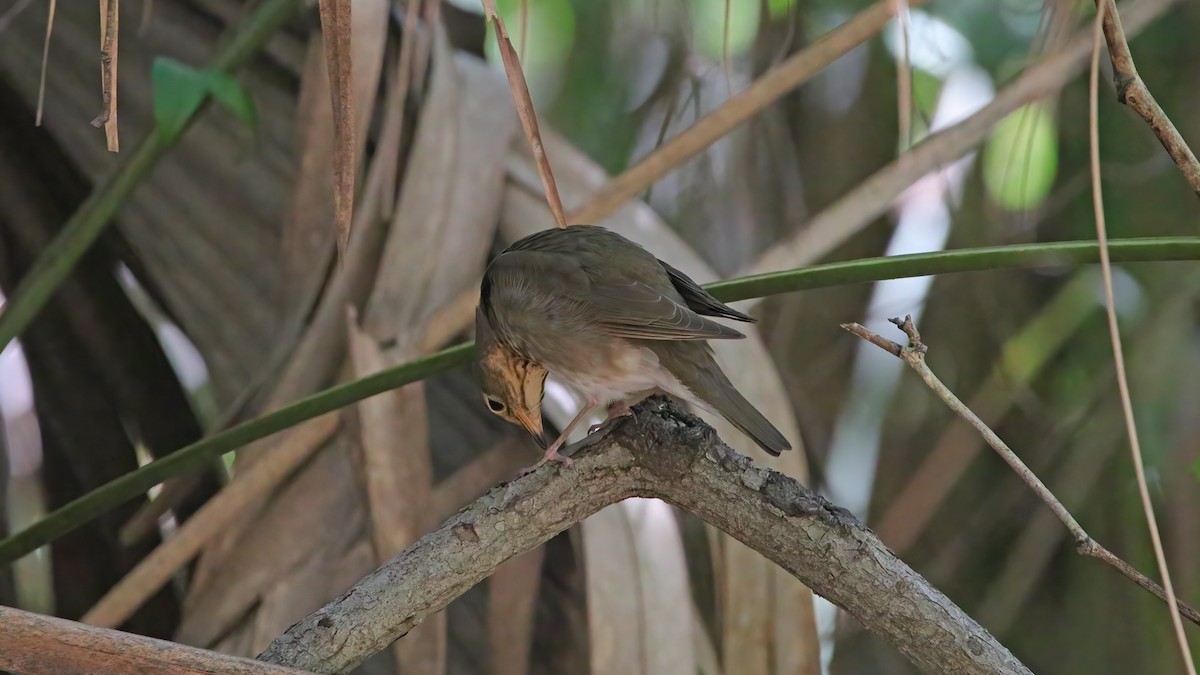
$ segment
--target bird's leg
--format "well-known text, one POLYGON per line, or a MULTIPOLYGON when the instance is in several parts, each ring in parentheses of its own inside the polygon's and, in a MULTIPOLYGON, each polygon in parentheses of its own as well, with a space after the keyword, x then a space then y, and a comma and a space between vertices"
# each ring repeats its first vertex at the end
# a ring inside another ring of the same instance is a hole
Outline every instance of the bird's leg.
POLYGON ((560 435, 547 449, 543 457, 531 470, 535 470, 550 460, 560 462, 568 468, 572 463, 571 458, 557 452, 565 443, 568 437, 573 430, 591 411, 599 402, 595 400, 588 400, 578 413, 563 430, 560 435))
POLYGON ((632 414, 630 403, 630 399, 615 401, 607 408, 607 417, 603 422, 592 425, 589 429, 589 435, 596 432, 605 425, 620 417, 632 414))

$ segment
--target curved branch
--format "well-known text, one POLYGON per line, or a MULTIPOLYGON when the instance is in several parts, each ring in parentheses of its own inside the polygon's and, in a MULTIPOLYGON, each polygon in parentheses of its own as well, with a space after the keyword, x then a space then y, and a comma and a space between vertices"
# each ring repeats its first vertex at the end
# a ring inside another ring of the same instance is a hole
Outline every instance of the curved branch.
POLYGON ((385 647, 487 576, 502 562, 536 546, 606 506, 631 496, 659 497, 693 513, 730 534, 789 571, 816 592, 845 609, 870 630, 885 638, 924 671, 964 673, 1029 673, 1026 668, 978 624, 887 549, 877 537, 849 513, 818 496, 787 476, 758 466, 726 447, 709 427, 658 397, 635 407, 635 417, 618 420, 609 432, 583 442, 594 445, 566 470, 548 466, 490 491, 328 605, 294 625, 258 657, 262 660, 325 673, 345 672, 385 647))

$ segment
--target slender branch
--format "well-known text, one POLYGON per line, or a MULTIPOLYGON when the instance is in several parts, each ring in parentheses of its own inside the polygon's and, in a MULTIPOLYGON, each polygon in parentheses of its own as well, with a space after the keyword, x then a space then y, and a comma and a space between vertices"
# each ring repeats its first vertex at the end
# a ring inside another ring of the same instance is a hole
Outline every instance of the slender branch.
MULTIPOLYGON (((1176 639, 1187 673, 1196 675, 1196 669, 1183 625, 1179 615, 1179 608, 1149 491, 1126 371, 1122 341, 1116 312, 1102 191, 1099 149, 1098 110, 1098 82, 1100 42, 1102 27, 1111 22, 1117 32, 1121 32, 1115 6, 1108 2, 1099 2, 1095 24, 1089 83, 1089 150, 1094 217, 1100 251, 1100 264, 1104 287, 1107 320, 1113 354, 1113 360, 1125 425, 1140 498, 1176 639)), ((1132 69, 1132 60, 1128 56, 1128 48, 1121 34, 1118 48, 1125 48, 1126 67, 1132 69)), ((1147 90, 1145 94, 1157 110, 1157 106, 1147 90)), ((1113 56, 1114 69, 1122 58, 1113 56)), ((1170 125, 1162 111, 1158 109, 1162 119, 1170 125)), ((1167 146, 1167 140, 1160 135, 1160 139, 1167 146)), ((1194 166, 1196 161, 1193 155, 1190 160, 1194 166)))
POLYGON ((610 427, 609 432, 584 441, 590 447, 565 471, 551 465, 495 488, 329 604, 291 627, 258 658, 324 673, 345 672, 388 645, 494 571, 503 562, 529 550, 609 504, 634 496, 661 498, 695 514, 763 554, 890 642, 925 672, 986 673, 1025 673, 1030 672, 985 630, 892 553, 852 515, 815 494, 787 476, 757 466, 722 443, 709 426, 660 398, 652 398, 610 427))
POLYGON ((181 675, 299 675, 302 671, 152 638, 87 625, 64 619, 36 614, 8 607, 0 607, 0 671, 36 675, 94 675, 98 673, 171 673, 181 675))
MULTIPOLYGON (((189 445, 113 481, 65 505, 34 524, 0 542, 0 565, 5 565, 88 522, 167 479, 187 473, 224 454, 306 420, 388 390, 455 368, 468 362, 473 343, 463 343, 353 382, 337 385, 189 445)), ((1069 266, 1095 262, 1099 255, 1096 241, 1017 245, 865 259, 827 264, 724 281, 705 286, 718 299, 729 302, 768 295, 847 284, 944 273, 1028 267, 1069 266)), ((1200 237, 1124 239, 1109 243, 1112 261, 1200 260, 1200 237)), ((311 360, 293 359, 295 363, 311 366, 311 360)), ((351 259, 358 240, 351 241, 351 259)))
POLYGON ((1118 101, 1132 109, 1144 119, 1180 170, 1193 191, 1200 196, 1200 163, 1193 152, 1149 90, 1137 72, 1117 8, 1113 0, 1096 0, 1098 14, 1102 14, 1102 29, 1113 69, 1113 76, 1118 101))
MULTIPOLYGON (((901 346, 856 323, 841 325, 844 329, 895 355, 909 365, 939 398, 980 433, 984 439, 1038 496, 1071 533, 1080 554, 1102 560, 1134 582, 1166 602, 1168 597, 1161 587, 1097 542, 1090 536, 1064 506, 998 435, 937 378, 924 359, 928 349, 909 316, 902 320, 895 318, 891 319, 909 338, 908 346, 901 346)), ((1178 599, 1179 614, 1200 626, 1200 612, 1178 599)))

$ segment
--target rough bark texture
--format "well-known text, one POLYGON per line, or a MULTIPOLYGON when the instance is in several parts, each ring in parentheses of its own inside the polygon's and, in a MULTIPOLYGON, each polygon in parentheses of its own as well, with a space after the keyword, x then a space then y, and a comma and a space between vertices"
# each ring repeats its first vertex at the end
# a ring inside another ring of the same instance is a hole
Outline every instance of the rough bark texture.
POLYGON ((298 623, 273 642, 259 659, 320 672, 345 672, 388 645, 487 576, 504 561, 530 549, 605 506, 632 496, 658 497, 693 512, 764 554, 888 641, 924 671, 943 673, 1026 673, 1030 672, 984 629, 893 554, 869 530, 850 515, 784 475, 757 466, 726 447, 709 427, 660 399, 652 399, 598 440, 567 469, 549 466, 492 490, 334 601, 298 623))

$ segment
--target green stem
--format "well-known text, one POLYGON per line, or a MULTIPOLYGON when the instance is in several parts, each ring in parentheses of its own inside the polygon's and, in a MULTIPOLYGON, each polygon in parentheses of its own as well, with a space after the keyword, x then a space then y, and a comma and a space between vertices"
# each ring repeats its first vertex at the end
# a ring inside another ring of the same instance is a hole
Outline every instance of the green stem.
MULTIPOLYGON (((225 453, 309 419, 363 399, 451 369, 470 360, 473 344, 464 343, 355 381, 341 384, 192 444, 140 468, 70 502, 24 530, 0 542, 0 565, 5 565, 72 530, 167 479, 199 467, 225 453)), ((717 282, 706 287, 718 298, 729 302, 808 289, 934 274, 1013 268, 1079 265, 1098 262, 1098 248, 1096 242, 1067 242, 993 247, 855 260, 717 282)), ((1200 237, 1182 237, 1110 240, 1110 257, 1115 262, 1200 260, 1200 237)))
MULTIPOLYGON (((112 221, 114 216, 132 192, 150 172, 160 158, 180 140, 188 125, 183 125, 175 133, 166 134, 156 128, 140 141, 132 154, 119 168, 98 183, 55 238, 39 256, 0 311, 0 352, 24 330, 72 271, 81 258, 112 221)), ((260 8, 239 24, 233 36, 213 60, 212 68, 222 71, 232 71, 246 63, 278 28, 293 15, 302 4, 302 0, 266 0, 260 8)))

